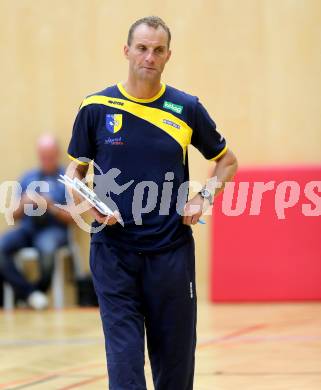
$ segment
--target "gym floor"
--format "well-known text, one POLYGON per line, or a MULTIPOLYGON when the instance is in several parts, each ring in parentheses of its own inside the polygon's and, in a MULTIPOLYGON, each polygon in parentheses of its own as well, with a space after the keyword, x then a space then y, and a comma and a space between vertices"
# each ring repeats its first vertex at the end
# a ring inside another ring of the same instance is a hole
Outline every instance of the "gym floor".
MULTIPOLYGON (((239 304, 211 304, 200 301, 198 309, 198 341, 196 355, 195 390, 281 390, 285 389, 298 390, 319 390, 321 386, 321 303, 239 304)), ((44 389, 48 390, 87 389, 106 389, 106 377, 104 345, 98 309, 76 309, 71 308, 60 311, 49 310, 44 312, 35 312, 25 309, 8 312, 0 312, 0 389, 44 389)), ((150 366, 146 357, 146 374, 148 390, 153 390, 150 366)))

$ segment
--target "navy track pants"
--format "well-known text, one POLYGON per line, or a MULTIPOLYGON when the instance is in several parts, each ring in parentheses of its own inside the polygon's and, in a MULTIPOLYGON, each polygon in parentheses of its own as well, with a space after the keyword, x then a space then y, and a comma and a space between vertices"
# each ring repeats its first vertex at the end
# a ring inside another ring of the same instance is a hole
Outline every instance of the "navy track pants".
POLYGON ((103 328, 104 332, 110 390, 146 390, 144 371, 145 328, 146 332, 148 352, 151 364, 155 390, 193 390, 194 360, 196 341, 196 301, 195 278, 195 252, 193 238, 179 247, 159 253, 149 254, 133 252, 103 243, 91 243, 90 263, 95 289, 98 297, 103 328))

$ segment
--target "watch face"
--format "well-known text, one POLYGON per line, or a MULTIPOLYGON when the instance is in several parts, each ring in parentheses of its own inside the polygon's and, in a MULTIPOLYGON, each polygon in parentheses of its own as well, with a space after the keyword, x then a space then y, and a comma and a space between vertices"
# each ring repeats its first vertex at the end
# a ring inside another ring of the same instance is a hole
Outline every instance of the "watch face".
POLYGON ((211 196, 211 195, 209 191, 210 190, 204 189, 202 191, 202 196, 205 198, 210 198, 211 196))
POLYGON ((203 189, 200 191, 200 195, 205 199, 208 200, 211 205, 213 204, 213 197, 211 193, 208 189, 203 189))

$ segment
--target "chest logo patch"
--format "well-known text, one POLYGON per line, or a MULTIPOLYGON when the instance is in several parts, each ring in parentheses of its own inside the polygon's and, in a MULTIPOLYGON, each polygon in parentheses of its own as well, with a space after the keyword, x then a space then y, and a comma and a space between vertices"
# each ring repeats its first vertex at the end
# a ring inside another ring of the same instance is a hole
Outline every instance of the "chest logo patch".
POLYGON ((175 104, 171 102, 167 101, 164 101, 163 108, 170 110, 178 114, 181 114, 183 110, 183 106, 181 105, 175 104))
POLYGON ((122 114, 106 114, 105 124, 106 128, 109 132, 113 134, 119 131, 122 127, 122 114))

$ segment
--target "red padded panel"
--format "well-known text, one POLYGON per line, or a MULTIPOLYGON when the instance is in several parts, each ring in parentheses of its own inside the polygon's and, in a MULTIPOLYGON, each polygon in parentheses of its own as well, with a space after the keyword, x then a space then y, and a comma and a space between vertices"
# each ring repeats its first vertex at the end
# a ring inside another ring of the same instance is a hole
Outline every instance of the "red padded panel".
POLYGON ((240 169, 235 180, 236 184, 242 182, 250 182, 246 206, 244 213, 238 216, 226 216, 222 211, 222 193, 215 201, 211 230, 211 259, 210 282, 210 300, 215 301, 258 301, 321 300, 321 216, 305 216, 302 212, 302 204, 307 204, 316 209, 320 215, 320 202, 316 205, 318 201, 311 202, 304 193, 304 188, 309 181, 319 181, 319 187, 314 189, 316 200, 321 198, 321 166, 302 167, 278 167, 246 168, 240 169), (269 191, 263 194, 261 206, 261 213, 257 215, 249 215, 253 185, 255 181, 264 182, 275 181, 275 187, 284 181, 294 181, 299 184, 298 201, 294 206, 284 210, 285 219, 279 219, 275 210, 275 202, 276 190, 269 191))

